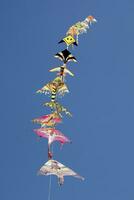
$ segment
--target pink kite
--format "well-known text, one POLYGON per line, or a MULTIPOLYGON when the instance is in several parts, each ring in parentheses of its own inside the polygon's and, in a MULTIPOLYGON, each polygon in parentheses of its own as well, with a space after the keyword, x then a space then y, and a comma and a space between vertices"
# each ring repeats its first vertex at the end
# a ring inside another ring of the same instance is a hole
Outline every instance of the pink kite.
POLYGON ((50 160, 52 157, 52 153, 50 151, 50 145, 55 141, 59 141, 61 144, 62 146, 64 143, 71 142, 67 137, 60 132, 60 131, 53 128, 41 128, 39 129, 34 129, 34 131, 37 135, 41 137, 49 139, 48 140, 48 156, 50 160))
POLYGON ((40 128, 38 129, 34 129, 34 131, 38 136, 43 137, 48 139, 48 143, 50 146, 52 142, 57 141, 58 141, 62 144, 66 143, 67 142, 71 142, 67 137, 63 135, 60 131, 53 128, 40 128))
POLYGON ((41 124, 42 127, 47 126, 53 126, 57 123, 61 123, 61 121, 62 121, 60 117, 57 113, 53 113, 51 114, 42 116, 33 120, 33 122, 40 124, 41 124))

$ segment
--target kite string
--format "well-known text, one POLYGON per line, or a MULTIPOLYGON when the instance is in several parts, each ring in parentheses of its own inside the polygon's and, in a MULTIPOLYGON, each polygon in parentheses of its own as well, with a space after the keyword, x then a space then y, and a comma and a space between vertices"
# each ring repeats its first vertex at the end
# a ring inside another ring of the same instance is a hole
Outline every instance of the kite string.
MULTIPOLYGON (((51 195, 52 181, 52 175, 50 175, 49 180, 48 194, 48 200, 51 200, 51 195)), ((53 155, 53 144, 51 144, 51 151, 53 155)))
POLYGON ((48 200, 51 200, 51 178, 52 178, 50 174, 49 181, 48 194, 48 200))

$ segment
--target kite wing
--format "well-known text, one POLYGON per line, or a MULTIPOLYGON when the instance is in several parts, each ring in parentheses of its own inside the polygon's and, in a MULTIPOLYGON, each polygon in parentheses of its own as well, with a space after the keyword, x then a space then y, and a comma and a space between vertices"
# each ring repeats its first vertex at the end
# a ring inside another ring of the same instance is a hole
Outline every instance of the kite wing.
POLYGON ((65 71, 65 73, 67 73, 72 76, 74 76, 74 75, 71 71, 66 68, 65 71))
POLYGON ((41 117, 31 120, 36 123, 39 123, 48 121, 50 119, 50 115, 52 114, 48 115, 42 116, 41 117))
POLYGON ((36 129, 34 130, 37 135, 41 137, 49 139, 48 140, 48 148, 50 149, 51 142, 52 143, 53 143, 55 138, 54 131, 54 129, 52 128, 39 128, 41 129, 36 129))
POLYGON ((37 135, 41 137, 46 138, 48 139, 50 134, 52 131, 50 129, 44 128, 40 128, 38 129, 34 129, 34 131, 37 135))
POLYGON ((71 169, 67 167, 65 167, 65 166, 61 168, 61 174, 64 176, 73 176, 82 180, 84 180, 84 177, 81 176, 75 172, 71 169))
POLYGON ((54 134, 55 136, 54 141, 58 141, 62 144, 66 143, 67 142, 71 142, 65 135, 58 130, 54 129, 54 134))
POLYGON ((64 84, 61 88, 58 89, 58 94, 62 96, 66 93, 69 93, 69 91, 65 83, 64 84))
POLYGON ((38 175, 47 175, 45 176, 50 175, 56 175, 56 171, 58 171, 53 167, 52 166, 52 160, 47 161, 43 166, 42 166, 38 172, 38 175))
POLYGON ((58 68, 54 68, 48 71, 52 72, 56 72, 56 71, 60 72, 60 67, 56 67, 58 68))
POLYGON ((51 86, 49 82, 48 84, 44 85, 41 89, 37 90, 36 93, 42 93, 49 94, 51 90, 51 86))

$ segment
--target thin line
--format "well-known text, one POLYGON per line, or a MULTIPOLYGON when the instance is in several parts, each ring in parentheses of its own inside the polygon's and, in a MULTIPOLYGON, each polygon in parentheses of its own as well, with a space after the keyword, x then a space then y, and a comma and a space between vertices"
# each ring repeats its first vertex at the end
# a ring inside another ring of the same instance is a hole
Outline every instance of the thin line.
POLYGON ((52 178, 50 174, 49 182, 48 193, 48 200, 51 200, 51 178, 52 178))
MULTIPOLYGON (((52 175, 50 175, 49 181, 48 194, 48 200, 51 200, 51 195, 52 181, 52 175)), ((51 144, 51 149, 53 155, 53 144, 51 144)))

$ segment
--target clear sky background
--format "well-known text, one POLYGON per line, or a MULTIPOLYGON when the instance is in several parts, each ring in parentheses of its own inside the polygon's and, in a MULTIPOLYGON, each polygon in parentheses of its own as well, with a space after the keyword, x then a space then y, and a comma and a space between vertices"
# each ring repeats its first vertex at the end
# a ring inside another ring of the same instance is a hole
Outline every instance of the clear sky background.
POLYGON ((134 15, 134 0, 70 0, 66 1, 60 0, 55 1, 43 0, 0 0, 0 7, 0 81, 1 93, 0 97, 1 123, 0 154, 0 200, 47 200, 49 177, 39 176, 36 175, 39 169, 47 159, 47 140, 39 139, 32 130, 38 126, 31 123, 32 119, 41 115, 48 114, 51 110, 42 107, 42 103, 50 100, 47 96, 34 93, 45 84, 55 77, 55 73, 49 73, 48 70, 61 64, 59 60, 53 57, 54 54, 64 49, 64 44, 57 44, 71 25, 76 22, 84 19, 89 15, 93 15, 99 22, 91 27, 91 31, 79 37, 79 46, 70 51, 76 56, 78 63, 69 63, 69 69, 75 73, 75 78, 67 76, 67 83, 71 92, 60 100, 73 114, 72 119, 64 116, 63 123, 58 128, 71 139, 73 143, 64 145, 61 151, 57 143, 54 144, 54 158, 77 172, 86 178, 84 182, 71 177, 66 177, 64 186, 58 187, 56 176, 52 178, 52 200, 84 199, 99 200, 134 200, 134 155, 134 89, 134 27, 133 23, 134 15))

